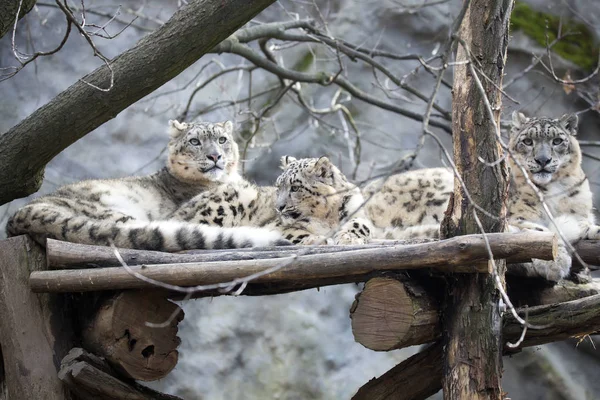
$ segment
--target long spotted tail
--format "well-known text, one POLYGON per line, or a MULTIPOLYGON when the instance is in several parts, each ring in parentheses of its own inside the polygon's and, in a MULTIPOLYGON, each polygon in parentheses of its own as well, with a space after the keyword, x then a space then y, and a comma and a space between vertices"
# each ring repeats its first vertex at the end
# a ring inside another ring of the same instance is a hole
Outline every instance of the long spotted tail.
POLYGON ((262 228, 243 227, 226 228, 175 221, 158 221, 148 222, 131 220, 123 222, 111 220, 98 220, 79 215, 71 215, 57 211, 36 210, 36 204, 31 204, 21 209, 9 219, 6 230, 9 236, 27 234, 44 246, 46 238, 50 238, 84 244, 108 245, 111 240, 117 247, 164 251, 177 251, 195 249, 222 249, 279 245, 291 244, 282 238, 279 232, 262 228))

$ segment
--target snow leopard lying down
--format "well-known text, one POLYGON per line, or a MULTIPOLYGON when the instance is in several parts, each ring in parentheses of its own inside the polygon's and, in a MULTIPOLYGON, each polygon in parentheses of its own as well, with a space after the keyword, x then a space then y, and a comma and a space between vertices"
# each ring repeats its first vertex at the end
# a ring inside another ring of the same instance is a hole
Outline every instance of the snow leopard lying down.
POLYGON ((116 179, 83 181, 62 187, 51 194, 37 198, 16 212, 6 224, 9 237, 27 233, 44 246, 46 237, 78 243, 106 245, 111 241, 118 247, 168 251, 192 249, 230 248, 289 244, 277 231, 250 227, 236 228, 226 228, 166 220, 179 206, 198 194, 224 183, 244 182, 238 172, 238 147, 233 138, 233 124, 229 121, 222 123, 182 123, 170 121, 170 137, 167 166, 153 175, 116 179))

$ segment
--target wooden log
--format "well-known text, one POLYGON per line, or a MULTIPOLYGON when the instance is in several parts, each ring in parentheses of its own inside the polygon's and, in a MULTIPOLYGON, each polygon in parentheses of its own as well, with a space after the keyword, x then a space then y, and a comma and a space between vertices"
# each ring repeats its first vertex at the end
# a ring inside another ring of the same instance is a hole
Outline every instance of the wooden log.
MULTIPOLYGON (((411 400, 424 399, 431 393, 435 393, 441 389, 443 376, 442 367, 443 352, 440 345, 436 345, 425 350, 425 354, 420 353, 406 360, 390 370, 380 377, 372 380, 359 389, 355 399, 383 400, 396 399, 411 400), (399 386, 394 382, 410 382, 410 384, 399 386)), ((528 309, 528 321, 533 325, 552 324, 546 328, 538 330, 529 329, 521 347, 535 346, 565 339, 571 337, 578 337, 600 331, 600 294, 558 304, 545 305, 534 307, 528 309)), ((521 336, 522 326, 509 314, 505 314, 502 332, 504 341, 510 341, 515 342, 521 336)), ((504 354, 513 352, 515 350, 504 348, 504 354)), ((524 317, 526 310, 520 309, 519 314, 524 317)))
MULTIPOLYGON (((415 281, 386 278, 374 278, 367 283, 350 310, 352 321, 352 330, 356 341, 369 349, 380 351, 386 351, 431 342, 440 338, 442 333, 439 310, 436 300, 429 295, 415 281)), ((553 287, 544 289, 537 299, 560 306, 564 315, 568 303, 564 302, 565 298, 585 300, 591 294, 600 295, 600 278, 584 286, 565 281, 553 287)), ((532 318, 543 318, 539 315, 549 312, 545 307, 542 313, 534 312, 537 308, 529 307, 529 321, 533 324, 532 318)), ((527 338, 539 337, 543 332, 536 330, 529 330, 527 338)), ((511 328, 505 328, 504 335, 511 338, 513 326, 508 324, 511 328)), ((554 322, 549 318, 540 325, 554 322)), ((562 322, 560 329, 565 330, 567 325, 562 322)), ((521 308, 523 316, 525 308, 521 308)), ((600 313, 600 309, 592 311, 600 313)))
POLYGON ((406 279, 401 281, 391 278, 374 278, 367 282, 362 292, 357 295, 350 311, 352 330, 356 341, 369 349, 388 351, 392 349, 433 341, 440 332, 438 306, 433 298, 422 288, 417 284, 406 279))
MULTIPOLYGON (((371 244, 356 246, 295 246, 225 250, 193 250, 182 253, 170 253, 154 251, 127 249, 119 249, 120 254, 128 265, 185 263, 194 262, 230 261, 264 259, 288 257, 301 251, 305 255, 321 254, 375 248, 386 246, 410 245, 437 242, 432 239, 415 239, 402 241, 381 240, 375 241, 371 244)), ((121 266, 119 262, 115 257, 113 251, 110 247, 80 244, 48 239, 46 245, 47 264, 51 269, 73 269, 99 267, 121 266)), ((517 263, 528 262, 532 258, 526 258, 523 253, 518 253, 508 258, 508 263, 517 263)), ((585 256, 591 260, 594 253, 588 245, 579 244, 586 248, 585 256)), ((600 256, 600 245, 595 250, 600 256)))
POLYGON ((442 345, 438 342, 425 349, 400 363, 381 376, 373 379, 359 389, 357 393, 352 397, 352 400, 380 400, 403 399, 401 400, 426 399, 438 392, 441 388, 441 381, 443 365, 442 358, 442 345), (434 378, 427 381, 432 381, 433 385, 423 385, 421 380, 425 376, 434 378))
POLYGON ((61 400, 71 398, 56 375, 59 361, 73 344, 71 320, 69 313, 69 308, 65 306, 63 295, 36 295, 30 291, 28 280, 30 272, 45 269, 45 260, 42 248, 25 236, 19 236, 0 241, 0 353, 2 357, 0 361, 2 375, 4 399, 36 399, 61 400))
POLYGON ((117 400, 146 400, 150 399, 155 400, 182 400, 178 397, 164 394, 138 384, 134 382, 124 382, 115 376, 114 372, 106 362, 106 361, 80 348, 74 348, 63 358, 58 376, 81 400, 94 399, 117 400))
POLYGON ((152 381, 166 376, 176 365, 178 358, 177 348, 181 341, 177 336, 177 325, 183 318, 183 311, 175 304, 169 301, 163 296, 153 291, 125 291, 107 300, 84 329, 82 333, 84 347, 89 350, 105 358, 113 368, 126 377, 144 381, 152 381), (156 328, 147 326, 146 322, 158 324, 169 320, 165 327, 156 328), (171 318, 177 310, 176 318, 171 318))
MULTIPOLYGON (((580 240, 575 246, 576 251, 579 256, 585 263, 590 264, 591 269, 597 270, 600 265, 600 240, 580 240)), ((580 265, 578 259, 574 257, 573 262, 574 265, 580 265)))
MULTIPOLYGON (((347 281, 349 276, 363 276, 374 271, 432 268, 447 272, 470 272, 489 273, 488 256, 485 241, 481 235, 468 235, 435 242, 404 246, 396 246, 301 256, 295 258, 208 262, 138 266, 130 267, 133 271, 155 280, 174 285, 187 286, 221 283, 263 272, 268 269, 282 266, 280 270, 252 279, 255 283, 292 282, 337 278, 347 281)), ((71 270, 33 272, 30 278, 31 289, 36 292, 73 292, 156 287, 151 283, 141 280, 121 268, 99 268, 88 270, 71 270)), ((553 259, 556 255, 558 239, 551 233, 526 232, 514 234, 488 234, 488 239, 494 255, 499 258, 507 257, 553 259)))
MULTIPOLYGON (((362 245, 316 246, 295 246, 256 248, 247 248, 231 250, 193 250, 177 253, 119 248, 119 252, 124 260, 129 265, 158 264, 167 264, 197 262, 230 261, 263 259, 288 257, 299 252, 306 255, 330 253, 371 248, 379 248, 386 245, 402 245, 417 244, 434 241, 418 239, 408 241, 391 241, 384 243, 362 245)), ((50 269, 73 269, 121 266, 120 262, 116 259, 112 248, 105 246, 101 246, 73 243, 51 239, 47 239, 46 248, 47 262, 50 269)))

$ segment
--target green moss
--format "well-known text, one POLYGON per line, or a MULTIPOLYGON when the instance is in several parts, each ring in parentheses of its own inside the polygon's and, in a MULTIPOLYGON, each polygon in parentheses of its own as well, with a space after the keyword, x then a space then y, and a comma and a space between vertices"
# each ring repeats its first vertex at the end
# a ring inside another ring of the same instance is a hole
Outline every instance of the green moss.
POLYGON ((595 67, 598 57, 598 46, 595 41, 593 33, 583 24, 573 20, 561 18, 557 16, 537 11, 526 4, 522 2, 516 2, 511 18, 512 30, 522 30, 525 34, 533 39, 542 46, 546 47, 546 34, 548 37, 548 44, 556 39, 560 24, 562 21, 562 32, 577 33, 573 35, 569 35, 553 46, 552 51, 567 60, 569 60, 586 70, 591 70, 595 67))
POLYGON ((314 60, 314 56, 312 52, 308 51, 293 65, 292 69, 296 71, 305 72, 313 65, 314 60))

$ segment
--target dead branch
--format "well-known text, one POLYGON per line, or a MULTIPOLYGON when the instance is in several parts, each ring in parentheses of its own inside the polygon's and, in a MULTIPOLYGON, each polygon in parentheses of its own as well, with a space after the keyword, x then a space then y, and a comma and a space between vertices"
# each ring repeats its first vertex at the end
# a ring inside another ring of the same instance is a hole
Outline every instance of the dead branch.
MULTIPOLYGON (((424 102, 428 100, 426 96, 412 88, 397 78, 384 66, 363 52, 356 50, 354 45, 332 39, 317 30, 310 21, 292 21, 297 24, 282 23, 267 24, 255 27, 251 31, 245 30, 243 34, 237 34, 224 41, 214 48, 211 52, 220 53, 230 53, 242 56, 258 67, 272 73, 282 79, 287 79, 294 82, 313 83, 325 86, 335 84, 357 98, 361 100, 381 108, 421 122, 424 116, 419 113, 403 108, 374 96, 360 89, 337 71, 328 72, 320 71, 313 73, 301 72, 281 67, 270 58, 262 55, 247 45, 248 42, 262 38, 274 38, 291 41, 302 42, 320 43, 330 46, 333 50, 343 53, 352 59, 360 59, 380 71, 394 82, 401 88, 416 96, 424 102), (301 28, 309 32, 300 34, 287 32, 287 30, 301 28)), ((431 125, 450 132, 447 122, 431 121, 431 125)), ((449 114, 438 105, 433 106, 449 119, 449 114)))

